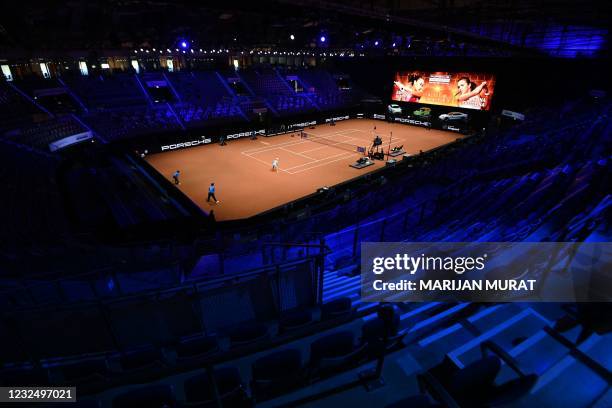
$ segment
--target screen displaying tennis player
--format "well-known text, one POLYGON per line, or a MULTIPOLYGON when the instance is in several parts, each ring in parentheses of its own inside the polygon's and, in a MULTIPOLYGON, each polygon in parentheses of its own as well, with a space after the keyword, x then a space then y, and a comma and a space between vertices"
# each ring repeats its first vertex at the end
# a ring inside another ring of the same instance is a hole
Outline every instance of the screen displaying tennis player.
POLYGON ((408 71, 404 72, 397 72, 394 79, 393 90, 391 99, 400 102, 410 102, 482 110, 489 110, 495 86, 496 78, 493 74, 473 73, 427 72, 408 71))

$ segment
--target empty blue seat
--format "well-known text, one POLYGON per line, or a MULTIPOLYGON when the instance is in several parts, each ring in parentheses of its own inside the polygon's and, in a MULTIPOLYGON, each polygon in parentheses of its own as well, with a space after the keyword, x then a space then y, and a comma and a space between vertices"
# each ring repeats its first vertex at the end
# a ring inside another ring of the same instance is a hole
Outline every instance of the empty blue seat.
POLYGON ((252 390, 257 401, 264 400, 288 391, 302 384, 304 379, 302 356, 300 351, 296 349, 287 349, 270 354, 260 358, 253 363, 252 368, 252 390))
MULTIPOLYGON (((246 406, 247 402, 247 398, 239 371, 234 367, 226 367, 215 369, 213 374, 217 389, 219 399, 223 406, 234 407, 246 406)), ((207 372, 188 378, 184 384, 186 406, 211 407, 216 406, 214 391, 207 372)))

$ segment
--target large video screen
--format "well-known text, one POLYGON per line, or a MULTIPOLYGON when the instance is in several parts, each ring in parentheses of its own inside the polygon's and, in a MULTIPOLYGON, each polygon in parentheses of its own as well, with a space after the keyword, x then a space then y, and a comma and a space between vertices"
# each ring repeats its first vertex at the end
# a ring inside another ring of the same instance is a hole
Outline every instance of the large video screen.
POLYGON ((402 102, 410 102, 482 110, 489 110, 495 86, 495 76, 491 74, 479 73, 425 72, 419 71, 396 72, 391 100, 402 102))

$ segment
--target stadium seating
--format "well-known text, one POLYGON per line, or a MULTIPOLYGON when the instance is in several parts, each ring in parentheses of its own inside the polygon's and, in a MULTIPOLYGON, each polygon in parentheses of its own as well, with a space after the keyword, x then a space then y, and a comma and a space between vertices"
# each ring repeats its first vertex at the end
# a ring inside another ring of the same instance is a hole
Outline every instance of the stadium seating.
POLYGON ((110 109, 119 107, 138 106, 142 106, 146 104, 146 97, 143 89, 140 89, 134 76, 129 74, 115 74, 111 75, 87 76, 69 76, 64 79, 65 82, 70 88, 89 109, 110 109))
POLYGON ((147 387, 144 387, 130 391, 116 397, 113 401, 112 408, 126 408, 138 406, 145 406, 153 408, 173 408, 177 406, 173 389, 168 386, 151 386, 147 387))
POLYGON ((181 129, 181 126, 176 116, 168 105, 161 105, 159 106, 147 106, 116 109, 102 109, 85 114, 83 119, 99 134, 103 136, 106 141, 114 141, 136 136, 164 132, 181 129))
POLYGON ((11 256, 11 248, 20 248, 24 244, 32 250, 42 242, 52 243, 58 241, 58 237, 69 230, 68 221, 63 207, 61 195, 56 179, 56 175, 60 162, 58 157, 38 151, 0 139, 0 158, 4 164, 1 176, 4 193, 0 205, 0 214, 2 214, 2 226, 0 240, 5 243, 3 247, 4 255, 11 256))
POLYGON ((55 113, 75 113, 100 136, 101 141, 109 142, 146 134, 215 126, 258 118, 252 110, 265 108, 275 117, 317 112, 327 110, 353 107, 358 93, 353 90, 340 90, 329 72, 318 70, 302 70, 298 73, 308 85, 303 93, 295 93, 277 69, 263 65, 258 65, 237 73, 206 71, 163 73, 154 71, 140 74, 114 73, 105 73, 89 76, 67 75, 57 80, 43 79, 18 81, 14 85, 2 82, 0 89, 0 110, 4 116, 0 130, 18 131, 20 124, 28 125, 35 114, 43 121, 55 113), (226 81, 230 76, 241 77, 250 94, 237 96, 226 81), (166 84, 160 88, 149 88, 148 84, 157 82, 166 84))
POLYGON ((293 389, 303 384, 304 376, 305 375, 301 352, 296 349, 286 349, 286 350, 275 352, 260 358, 253 363, 252 368, 252 381, 251 386, 256 399, 259 401, 268 399, 293 389))
POLYGON ((30 124, 36 118, 47 119, 49 115, 39 108, 33 103, 29 101, 15 89, 14 85, 8 83, 0 78, 0 132, 16 128, 20 126, 30 124))
MULTIPOLYGON (((78 344, 64 344, 64 335, 75 328, 59 328, 66 318, 65 312, 44 316, 49 333, 42 344, 39 333, 17 323, 14 327, 28 340, 21 345, 35 356, 33 363, 20 352, 3 354, 2 381, 16 369, 35 376, 50 374, 51 382, 75 381, 93 393, 121 386, 120 377, 156 374, 172 379, 175 374, 214 359, 232 367, 246 363, 254 350, 265 350, 273 345, 286 344, 288 352, 270 359, 278 362, 278 372, 264 372, 272 363, 254 364, 250 379, 233 375, 219 376, 223 398, 244 398, 245 393, 257 401, 289 395, 292 390, 354 369, 376 357, 381 341, 381 323, 375 315, 378 305, 359 298, 359 276, 354 275, 359 252, 353 241, 568 241, 609 237, 610 181, 608 105, 580 114, 575 121, 552 126, 547 121, 534 121, 490 137, 473 138, 416 159, 412 170, 392 175, 394 183, 368 180, 351 192, 353 200, 312 208, 309 219, 288 219, 281 233, 268 226, 249 232, 273 242, 281 235, 286 242, 315 242, 322 238, 327 246, 320 299, 299 298, 317 288, 315 267, 295 247, 267 253, 255 242, 225 236, 223 258, 208 254, 227 276, 216 282, 217 273, 184 279, 186 275, 160 268, 159 280, 176 286, 175 292, 159 295, 163 284, 153 285, 137 279, 134 273, 62 278, 45 285, 19 282, 25 292, 15 292, 10 281, 5 281, 0 299, 17 322, 42 318, 33 306, 61 304, 85 327, 91 328, 78 344), (104 308, 85 309, 82 299, 69 295, 80 287, 97 287, 88 300, 105 301, 104 308), (284 378, 280 372, 290 365, 297 378, 284 378), (130 330, 132 321, 144 322, 140 331, 130 330), (315 225, 322 227, 318 236, 307 235, 315 225), (250 268, 264 267, 244 275, 246 259, 250 268), (70 362, 76 357, 94 355, 78 363, 70 362), (250 279, 246 276, 268 276, 267 280, 250 279), (305 288, 304 294, 294 295, 297 288, 305 288), (292 279, 274 278, 278 272, 292 279), (239 384, 253 384, 249 392, 239 384), (110 324, 117 337, 104 328, 110 324), (29 298, 14 295, 28 292, 29 298), (228 289, 221 282, 233 282, 228 289), (85 373, 97 372, 94 379, 85 373)), ((465 404, 509 402, 527 393, 544 402, 554 398, 554 391, 569 381, 568 369, 579 372, 593 384, 592 393, 575 396, 574 404, 595 404, 606 388, 602 367, 610 366, 604 351, 610 343, 609 324, 594 324, 587 307, 543 316, 535 304, 488 305, 434 302, 421 304, 399 304, 393 335, 385 348, 387 354, 399 356, 409 353, 419 363, 418 375, 431 374, 451 398, 465 404), (476 374, 497 380, 478 401, 469 400, 456 386, 476 374), (518 379, 498 362, 511 355, 511 366, 518 379), (497 357, 480 359, 481 346, 497 357), (553 320, 565 316, 571 324, 554 325, 553 320), (534 366, 534 355, 549 352, 537 359, 540 365, 534 366)), ((20 146, 12 140, 0 142, 6 163, 20 163, 3 171, 3 180, 14 192, 6 202, 6 241, 28 236, 50 237, 67 230, 55 181, 46 179, 60 167, 57 157, 20 146), (39 201, 46 203, 39 221, 39 201)), ((168 402, 181 398, 192 403, 210 403, 210 394, 179 397, 166 387, 168 402)), ((115 401, 140 401, 146 393, 130 391, 115 401)), ((14 342, 8 330, 0 330, 7 351, 14 342)), ((109 174, 122 174, 128 164, 114 163, 109 174)), ((148 209, 148 217, 156 218, 164 210, 148 209)), ((428 403, 441 398, 436 392, 430 392, 428 403)), ((131 135, 128 124, 119 138, 131 135)), ((416 388, 400 398, 419 393, 416 388)))
POLYGON ((89 131, 72 115, 67 115, 47 120, 27 126, 21 127, 4 133, 3 137, 8 140, 40 149, 40 150, 49 151, 49 144, 54 141, 70 136, 89 131))
POLYGON ((297 72, 298 77, 302 80, 305 85, 304 91, 308 93, 315 104, 322 109, 336 109, 342 107, 354 105, 356 96, 354 91, 344 90, 340 90, 339 85, 330 73, 324 70, 318 69, 305 69, 297 72))
MULTIPOLYGON (((239 371, 233 367, 216 369, 213 374, 215 379, 217 390, 216 390, 219 400, 224 406, 241 407, 247 407, 249 405, 239 371)), ((185 380, 184 386, 186 407, 211 407, 215 406, 215 393, 208 378, 208 374, 199 374, 185 380)))
POLYGON ((244 80, 246 80, 250 87, 257 96, 264 97, 269 103, 274 112, 280 115, 286 115, 317 110, 307 97, 296 93, 292 90, 288 84, 275 69, 268 67, 262 66, 251 70, 244 71, 241 75, 244 80))

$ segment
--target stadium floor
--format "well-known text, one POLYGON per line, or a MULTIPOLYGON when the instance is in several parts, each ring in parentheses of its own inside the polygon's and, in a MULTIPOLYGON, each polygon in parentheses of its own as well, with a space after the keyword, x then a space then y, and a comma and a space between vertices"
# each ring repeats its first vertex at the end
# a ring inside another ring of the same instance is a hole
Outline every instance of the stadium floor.
POLYGON ((391 148, 401 145, 408 154, 418 154, 420 150, 427 151, 462 138, 460 134, 368 119, 354 119, 338 122, 335 126, 319 125, 306 131, 315 137, 324 138, 325 144, 301 138, 297 132, 270 137, 260 137, 256 140, 245 138, 228 141, 226 146, 208 145, 150 155, 146 158, 156 170, 170 180, 175 170, 181 171, 179 188, 206 212, 214 210, 215 218, 220 221, 247 218, 311 194, 323 186, 333 186, 373 171, 385 165, 385 161, 375 161, 375 165, 358 170, 348 166, 364 154, 356 152, 356 146, 370 147, 375 134, 382 136, 384 151, 388 149, 391 137, 391 148), (220 203, 206 202, 210 182, 216 182, 216 196, 220 203), (272 171, 272 160, 279 158, 279 171, 272 171))

